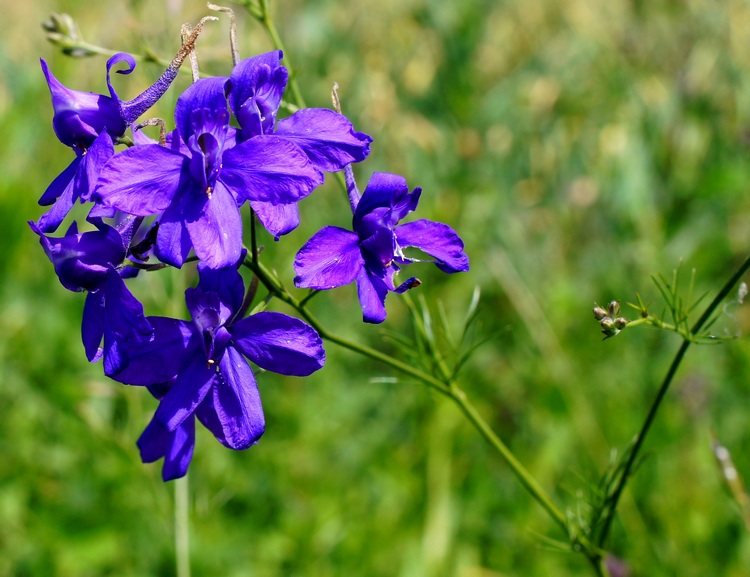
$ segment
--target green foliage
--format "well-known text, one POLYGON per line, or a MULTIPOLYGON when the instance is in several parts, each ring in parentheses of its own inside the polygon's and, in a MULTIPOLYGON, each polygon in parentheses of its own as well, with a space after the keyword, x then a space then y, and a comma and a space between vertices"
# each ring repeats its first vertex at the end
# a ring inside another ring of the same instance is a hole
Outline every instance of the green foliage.
MULTIPOLYGON (((329 106, 332 82, 339 83, 342 106, 357 128, 374 136, 373 155, 355 171, 362 184, 374 170, 400 173, 424 191, 420 216, 450 223, 465 239, 473 272, 449 277, 423 268, 416 294, 441 308, 418 306, 423 324, 413 333, 407 301, 392 294, 384 327, 363 326, 353 287, 315 296, 308 307, 337 332, 409 361, 410 345, 439 351, 488 422, 578 525, 595 535, 621 461, 609 462, 612 449, 625 456, 679 343, 676 335, 634 328, 603 342, 589 316, 596 299, 628 301, 636 294, 665 322, 685 327, 683 315, 695 301, 669 280, 650 285, 649 275, 682 266, 695 271, 693 295, 714 294, 750 249, 747 130, 750 125, 750 10, 741 3, 538 0, 440 2, 436 0, 332 1, 275 0, 273 15, 308 106, 329 106), (472 340, 461 336, 465 312, 477 285, 482 298, 470 308, 472 340), (658 311, 663 294, 671 299, 674 319, 658 311)), ((192 572, 194 576, 381 575, 445 577, 581 575, 590 570, 582 557, 547 552, 548 540, 567 540, 448 400, 349 352, 329 346, 327 368, 305 380, 260 374, 268 430, 259 445, 243 453, 228 452, 200 434, 190 478, 192 572)), ((45 57, 63 84, 103 93, 105 57, 72 60, 47 43, 40 25, 52 11, 73 13, 83 36, 93 44, 169 59, 177 47, 179 25, 207 14, 203 3, 124 2, 0 2, 7 23, 0 41, 0 219, 4 247, 0 278, 3 309, 0 347, 0 575, 56 577, 174 575, 173 487, 160 483, 158 465, 141 466, 134 443, 155 406, 143 393, 108 381, 85 360, 78 332, 83 299, 60 288, 25 221, 39 217, 38 197, 71 158, 51 132, 49 96, 36 57, 45 57)), ((740 476, 750 477, 748 412, 750 349, 742 339, 690 351, 658 415, 613 526, 609 548, 632 568, 632 575, 741 576, 750 564, 750 540, 740 507, 712 453, 712 430, 730 452, 740 476)), ((304 226, 278 242, 260 237, 270 260, 283 281, 291 285, 293 253, 324 224, 348 225, 345 200, 333 180, 300 206, 304 226)), ((185 280, 166 272, 133 288, 152 311, 179 303, 185 280)), ((227 73, 226 20, 209 26, 198 43, 201 66, 207 73, 227 73)), ((273 47, 260 28, 239 11, 240 52, 244 57, 273 47)), ((723 309, 712 334, 733 337, 750 326, 748 309, 737 303, 723 309)), ((131 98, 160 74, 159 65, 145 61, 129 78, 116 78, 118 93, 131 98)), ((171 91, 157 114, 168 118, 177 92, 171 91)))

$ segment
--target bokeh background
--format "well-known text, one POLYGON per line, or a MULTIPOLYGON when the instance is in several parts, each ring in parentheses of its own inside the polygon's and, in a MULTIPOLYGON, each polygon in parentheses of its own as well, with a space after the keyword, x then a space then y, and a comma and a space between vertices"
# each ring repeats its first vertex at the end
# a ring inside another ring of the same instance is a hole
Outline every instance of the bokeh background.
MULTIPOLYGON (((649 277, 681 266, 686 278, 696 269, 696 294, 717 289, 750 250, 750 4, 744 0, 525 0, 441 2, 436 0, 277 0, 272 8, 292 66, 310 106, 329 106, 330 85, 339 82, 345 114, 374 138, 371 157, 356 170, 361 187, 373 171, 397 172, 424 190, 419 216, 447 222, 464 236, 473 271, 448 278, 425 266, 415 272, 426 282, 416 292, 443 308, 456 333, 476 286, 482 291, 477 337, 491 337, 464 368, 462 383, 485 417, 566 511, 585 514, 593 483, 635 434, 679 341, 675 336, 642 327, 603 342, 590 312, 594 302, 633 301, 637 292, 659 312, 663 305, 649 277)), ((0 576, 174 576, 174 492, 160 481, 160 465, 141 465, 134 444, 156 404, 144 391, 115 384, 86 362, 79 339, 83 296, 63 290, 26 223, 42 214, 36 200, 72 157, 52 133, 49 96, 37 59, 43 56, 64 85, 105 93, 105 57, 71 60, 46 42, 40 24, 51 11, 72 13, 87 41, 115 49, 171 57, 179 43, 179 26, 209 13, 200 1, 0 1, 0 168, 0 576)), ((191 562, 193 576, 372 576, 427 577, 574 576, 590 571, 581 557, 552 550, 544 537, 563 537, 453 406, 420 386, 331 344, 325 369, 307 379, 260 375, 268 430, 258 446, 236 454, 200 433, 189 480, 191 562)), ((741 576, 750 574, 750 538, 710 451, 712 432, 730 450, 739 471, 750 478, 750 348, 745 337, 725 345, 691 349, 646 444, 646 458, 630 485, 613 533, 612 550, 639 576, 741 576)), ((406 358, 388 334, 412 334, 407 311, 398 295, 389 297, 389 319, 383 326, 363 326, 352 286, 315 298, 312 310, 338 332, 406 358)), ((347 206, 334 180, 301 204, 303 226, 277 244, 264 237, 265 257, 291 284, 293 253, 323 224, 347 225, 347 206)), ((164 273, 137 280, 134 290, 152 312, 183 314, 184 275, 164 273)), ((226 20, 207 26, 198 51, 205 72, 224 75, 230 70, 226 20)), ((273 48, 260 25, 242 16, 239 26, 243 57, 273 48)), ((132 98, 161 73, 152 63, 116 83, 122 97, 132 98)), ((747 306, 728 303, 715 330, 748 334, 747 306)), ((169 119, 178 91, 171 90, 155 113, 169 119)))

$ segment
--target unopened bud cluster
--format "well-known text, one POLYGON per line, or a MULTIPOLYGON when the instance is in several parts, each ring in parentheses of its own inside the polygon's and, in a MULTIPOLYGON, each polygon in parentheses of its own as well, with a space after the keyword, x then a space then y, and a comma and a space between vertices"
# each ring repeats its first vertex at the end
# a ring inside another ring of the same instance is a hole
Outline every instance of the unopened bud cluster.
POLYGON ((619 302, 613 300, 608 305, 606 309, 596 304, 592 311, 595 318, 599 323, 605 338, 609 338, 616 335, 627 325, 628 321, 625 317, 619 316, 621 311, 619 302))

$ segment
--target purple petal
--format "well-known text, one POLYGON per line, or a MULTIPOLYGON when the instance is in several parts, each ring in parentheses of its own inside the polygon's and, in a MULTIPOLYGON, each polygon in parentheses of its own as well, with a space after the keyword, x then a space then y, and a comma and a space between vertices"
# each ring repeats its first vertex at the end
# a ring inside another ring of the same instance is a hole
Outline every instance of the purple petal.
POLYGON ((85 171, 85 178, 80 185, 79 195, 82 200, 89 201, 97 182, 101 171, 105 165, 114 156, 114 146, 111 137, 107 132, 102 132, 96 139, 83 157, 82 167, 85 171))
POLYGON ((206 396, 217 379, 217 372, 215 366, 208 365, 204 355, 200 354, 194 356, 191 363, 181 371, 170 390, 161 401, 153 417, 170 431, 174 431, 177 427, 193 414, 196 408, 206 396))
POLYGON ((53 76, 44 60, 39 60, 50 90, 54 112, 53 121, 53 126, 55 133, 60 141, 67 146, 80 150, 86 149, 91 145, 98 135, 106 130, 114 137, 122 136, 126 129, 126 125, 121 116, 117 100, 100 94, 72 90, 64 86, 53 76))
POLYGON ((120 372, 129 362, 128 350, 133 346, 150 341, 155 331, 144 315, 143 305, 131 293, 120 276, 114 269, 110 269, 104 289, 106 294, 105 299, 106 328, 104 336, 104 368, 105 374, 112 374, 120 372))
POLYGON ((188 142, 191 136, 195 133, 195 113, 205 109, 211 114, 227 110, 226 122, 228 126, 228 108, 224 88, 227 78, 223 77, 202 79, 188 87, 178 99, 175 108, 175 121, 177 130, 184 142, 188 142))
POLYGON ((223 157, 223 166, 219 179, 242 200, 268 202, 272 204, 287 204, 309 195, 312 190, 323 182, 323 174, 315 168, 306 155, 294 143, 272 136, 258 136, 225 151, 223 157))
POLYGON ((107 84, 112 99, 119 103, 119 98, 112 86, 110 76, 112 68, 121 62, 126 62, 128 66, 127 68, 115 71, 117 74, 128 75, 135 69, 136 65, 135 59, 132 55, 125 53, 117 53, 108 59, 107 64, 107 84))
POLYGON ((95 201, 136 216, 147 216, 159 213, 169 206, 177 191, 189 185, 189 161, 185 156, 158 145, 143 145, 130 148, 115 155, 101 171, 98 183, 93 195, 95 201))
POLYGON ((119 382, 131 385, 147 386, 168 381, 182 371, 197 356, 202 357, 203 366, 207 363, 202 352, 202 342, 194 327, 193 323, 165 317, 146 317, 154 331, 153 339, 149 342, 134 343, 128 350, 129 364, 120 371, 108 376, 119 382))
POLYGON ((469 270, 469 258, 463 253, 464 244, 455 231, 446 224, 425 220, 419 220, 414 222, 401 225, 395 228, 395 232, 398 244, 402 247, 415 247, 434 257, 436 266, 441 270, 448 273, 464 272, 469 270))
POLYGON ((96 138, 87 152, 77 157, 53 182, 39 201, 42 205, 55 202, 52 208, 39 219, 39 228, 44 232, 54 232, 66 217, 78 199, 89 200, 95 182, 101 169, 114 152, 110 136, 105 132, 96 138))
POLYGON ((40 238, 40 244, 53 265, 61 283, 70 291, 94 290, 100 287, 106 280, 107 271, 120 265, 125 257, 125 248, 121 237, 117 230, 103 223, 99 223, 99 230, 78 234, 75 221, 63 238, 54 238, 43 235, 39 227, 30 222, 30 227, 40 238))
POLYGON ((410 289, 418 287, 422 284, 420 280, 416 277, 411 277, 392 290, 397 294, 402 294, 410 289))
POLYGON ((61 196, 65 194, 66 188, 71 187, 79 166, 84 156, 77 156, 68 166, 68 167, 53 180, 40 199, 38 203, 42 206, 47 206, 52 204, 61 196))
MULTIPOLYGON (((77 193, 78 187, 77 185, 78 175, 81 170, 81 163, 76 160, 67 168, 71 168, 75 163, 75 173, 73 177, 61 191, 57 188, 57 184, 62 185, 62 178, 64 174, 67 178, 68 169, 55 179, 50 187, 56 186, 55 191, 49 194, 59 194, 52 207, 38 219, 37 225, 40 231, 44 233, 55 232, 67 216, 78 198, 77 193)), ((46 200, 47 193, 51 191, 48 190, 42 198, 46 200)))
POLYGON ((296 228, 299 224, 299 211, 296 203, 282 204, 275 205, 269 202, 251 201, 250 205, 261 223, 277 242, 281 236, 287 234, 296 228))
POLYGON ((103 351, 100 347, 105 328, 104 290, 98 291, 91 291, 87 294, 84 307, 82 319, 82 339, 86 355, 89 362, 96 362, 101 356, 103 351))
POLYGON ((190 194, 190 201, 185 209, 185 220, 187 229, 197 257, 208 266, 212 268, 221 268, 235 265, 240 257, 242 246, 242 222, 239 210, 233 196, 219 181, 209 197, 199 192, 197 198, 190 194))
POLYGON ((179 196, 165 212, 159 220, 158 225, 157 240, 154 252, 159 260, 177 268, 181 268, 188 256, 193 245, 185 225, 183 211, 183 203, 179 202, 182 195, 179 196))
POLYGON ((296 376, 306 376, 320 369, 325 361, 325 352, 322 346, 322 340, 316 331, 301 320, 277 312, 261 312, 237 322, 229 328, 234 343, 238 350, 263 369, 282 374, 296 376))
POLYGON ((99 204, 93 204, 86 218, 87 221, 91 222, 105 218, 114 218, 118 212, 117 209, 110 207, 105 207, 99 204))
POLYGON ((242 304, 244 297, 244 284, 241 276, 238 270, 234 267, 229 267, 217 270, 213 269, 200 262, 198 266, 199 278, 198 288, 207 293, 212 292, 218 295, 222 308, 221 319, 221 323, 226 323, 230 316, 238 311, 242 304))
POLYGON ((393 261, 397 247, 394 233, 390 227, 377 226, 379 227, 370 227, 375 231, 371 235, 360 242, 363 252, 383 266, 387 266, 393 261))
POLYGON ((378 208, 388 208, 388 212, 383 213, 383 225, 394 225, 417 207, 421 191, 418 187, 410 194, 405 178, 401 176, 389 173, 376 172, 371 177, 363 193, 355 212, 355 230, 357 227, 356 223, 378 208))
POLYGON ((228 447, 238 450, 244 449, 256 443, 265 431, 265 421, 260 397, 252 370, 246 360, 232 347, 228 347, 219 364, 221 380, 217 379, 217 384, 214 388, 212 401, 217 420, 221 427, 221 435, 216 438, 228 447))
POLYGON ((169 431, 155 419, 153 418, 140 437, 137 443, 143 463, 150 463, 163 458, 162 477, 164 482, 185 476, 193 455, 195 443, 195 420, 191 418, 186 420, 172 432, 169 431))
POLYGON ((364 266, 359 272, 356 280, 357 284, 358 296, 363 313, 363 318, 364 322, 377 324, 383 322, 387 316, 387 312, 384 305, 388 289, 382 279, 370 273, 364 266))
POLYGON ((272 133, 281 99, 288 80, 288 71, 279 63, 284 54, 277 50, 243 60, 234 67, 226 87, 231 108, 241 127, 241 138, 245 140, 260 135, 272 133))
POLYGON ((364 160, 369 153, 369 145, 373 138, 363 133, 355 132, 351 123, 346 117, 331 110, 325 109, 310 108, 300 110, 291 116, 279 121, 275 134, 293 142, 301 148, 317 168, 326 171, 339 171, 350 163, 364 160))
POLYGON ((364 265, 364 261, 359 246, 359 241, 356 234, 341 228, 332 226, 327 226, 314 235, 299 251, 295 258, 294 266, 296 275, 294 282, 297 287, 324 290, 342 286, 353 282, 364 265))

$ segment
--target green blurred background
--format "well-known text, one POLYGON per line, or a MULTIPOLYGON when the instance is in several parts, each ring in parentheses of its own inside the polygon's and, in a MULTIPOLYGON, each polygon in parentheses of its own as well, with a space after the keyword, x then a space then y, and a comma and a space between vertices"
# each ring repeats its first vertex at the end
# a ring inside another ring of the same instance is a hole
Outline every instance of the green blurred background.
MULTIPOLYGON (((447 278, 425 266, 415 271, 426 283, 414 292, 444 306, 456 331, 475 287, 482 289, 479 336, 491 336, 463 372, 463 384, 486 418, 566 511, 585 512, 591 485, 636 432, 679 341, 676 337, 643 327, 603 342, 590 308, 613 298, 632 301, 636 292, 661 309, 648 275, 696 268, 698 291, 716 290, 750 250, 750 3, 745 0, 527 0, 442 2, 437 0, 275 1, 274 16, 309 106, 329 106, 330 86, 338 81, 345 113, 374 139, 371 157, 356 170, 362 187, 372 171, 398 172, 424 191, 419 216, 450 223, 463 237, 473 266, 470 273, 447 278)), ((449 401, 345 351, 329 346, 327 367, 308 379, 260 375, 268 429, 260 443, 245 453, 226 450, 201 431, 189 479, 192 576, 327 576, 472 577, 585 575, 590 570, 581 557, 549 550, 541 536, 563 537, 449 401)), ((0 225, 4 250, 0 268, 0 576, 174 576, 173 486, 160 481, 160 465, 141 465, 134 444, 156 404, 144 391, 115 384, 86 362, 79 339, 83 296, 64 291, 25 222, 42 214, 36 200, 72 157, 52 133, 49 96, 37 59, 44 56, 59 79, 72 88, 105 93, 103 56, 73 61, 46 43, 40 24, 51 11, 72 13, 89 42, 139 53, 147 46, 166 59, 178 48, 180 24, 208 14, 201 1, 0 2, 4 21, 0 44, 0 225)), ((750 477, 749 346, 744 339, 690 351, 646 444, 647 457, 630 485, 613 532, 612 551, 630 565, 633 576, 741 576, 750 574, 750 538, 710 452, 711 432, 731 451, 739 471, 750 477)), ((406 309, 398 295, 389 297, 389 319, 383 326, 363 326, 352 286, 315 298, 312 310, 338 332, 404 357, 383 333, 411 334, 406 309)), ((347 206, 333 180, 301 205, 303 226, 277 244, 264 237, 265 256, 290 284, 294 251, 323 224, 347 225, 347 206)), ((133 283, 151 313, 168 310, 181 316, 185 278, 164 272, 133 283)), ((227 22, 207 25, 198 54, 207 73, 228 73, 227 22)), ((261 28, 247 16, 239 24, 243 57, 273 48, 261 28)), ((116 83, 122 97, 131 98, 158 76, 159 67, 147 63, 116 83)), ((747 333, 750 317, 745 306, 727 305, 718 330, 747 333)), ((172 90, 156 112, 168 119, 177 93, 172 90)))

